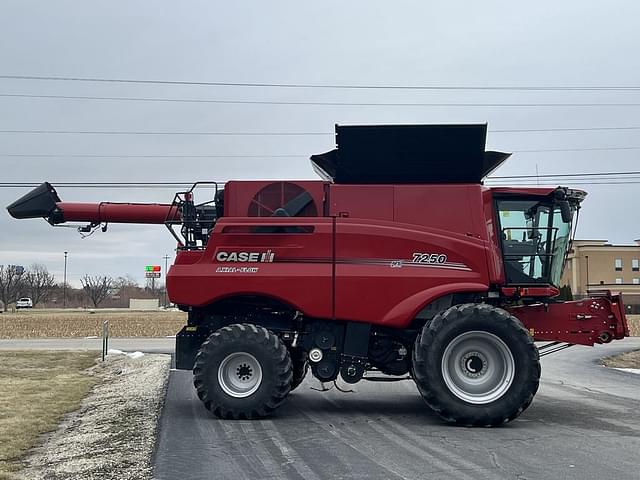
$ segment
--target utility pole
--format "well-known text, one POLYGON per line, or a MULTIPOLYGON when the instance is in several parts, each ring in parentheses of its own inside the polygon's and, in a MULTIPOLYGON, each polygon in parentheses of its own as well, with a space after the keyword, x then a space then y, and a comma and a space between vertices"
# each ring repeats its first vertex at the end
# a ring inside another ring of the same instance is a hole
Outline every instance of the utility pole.
POLYGON ((64 250, 64 270, 63 291, 63 308, 66 308, 66 296, 67 276, 67 260, 68 252, 64 250))
POLYGON ((165 271, 164 276, 165 280, 164 293, 164 307, 166 310, 167 306, 167 268, 169 256, 165 254, 164 258, 165 262, 165 271))

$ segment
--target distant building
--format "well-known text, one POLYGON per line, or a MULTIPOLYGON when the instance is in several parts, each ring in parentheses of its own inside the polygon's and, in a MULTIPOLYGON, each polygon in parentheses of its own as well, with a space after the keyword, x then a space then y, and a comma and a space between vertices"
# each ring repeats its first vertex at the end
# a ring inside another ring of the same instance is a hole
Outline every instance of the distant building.
POLYGON ((635 240, 635 245, 614 245, 605 240, 575 240, 568 255, 561 283, 569 285, 575 298, 581 298, 587 295, 587 290, 608 289, 615 292, 621 292, 627 309, 627 313, 640 313, 640 240, 635 240))
POLYGON ((155 298, 151 299, 135 299, 131 298, 129 301, 129 309, 134 310, 159 310, 159 299, 155 298))

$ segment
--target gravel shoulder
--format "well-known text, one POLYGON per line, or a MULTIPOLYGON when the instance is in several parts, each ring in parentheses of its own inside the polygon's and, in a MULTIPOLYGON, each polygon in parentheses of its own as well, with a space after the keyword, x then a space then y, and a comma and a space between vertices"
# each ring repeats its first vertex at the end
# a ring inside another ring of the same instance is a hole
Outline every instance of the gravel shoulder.
POLYGON ((170 355, 156 355, 132 356, 118 354, 108 356, 107 361, 92 368, 94 374, 103 379, 83 401, 79 410, 69 415, 51 435, 24 460, 26 466, 17 478, 33 480, 84 479, 152 479, 152 458, 156 439, 157 423, 164 401, 171 359, 170 355))

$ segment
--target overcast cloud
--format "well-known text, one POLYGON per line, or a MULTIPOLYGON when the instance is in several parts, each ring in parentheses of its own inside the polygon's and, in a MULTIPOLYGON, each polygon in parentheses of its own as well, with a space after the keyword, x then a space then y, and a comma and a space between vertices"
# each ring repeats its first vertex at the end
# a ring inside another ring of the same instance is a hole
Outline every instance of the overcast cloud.
MULTIPOLYGON (((441 2, 415 1, 230 2, 120 1, 49 1, 3 0, 0 4, 0 74, 248 82, 407 85, 639 85, 640 1, 441 2)), ((625 126, 640 126, 640 106, 571 108, 304 106, 233 105, 0 98, 0 129, 175 131, 247 131, 332 132, 334 123, 449 123, 488 122, 490 129, 625 126)), ((0 133, 0 154, 151 154, 177 155, 300 154, 297 158, 128 159, 1 157, 1 181, 33 182, 92 181, 179 181, 278 178, 296 179, 315 178, 307 157, 333 148, 332 135, 287 137, 37 135, 0 133)), ((16 221, 3 210, 0 214, 0 263, 22 264, 43 263, 61 280, 64 250, 69 251, 69 280, 75 285, 84 273, 130 274, 142 282, 144 264, 163 264, 162 256, 172 253, 175 243, 164 227, 115 225, 84 240, 71 228, 51 228, 43 220, 16 221)), ((619 92, 423 91, 291 89, 117 84, 0 80, 0 93, 184 98, 372 102, 623 102, 640 103, 640 93, 619 92)), ((638 185, 584 186, 590 192, 581 214, 578 236, 628 243, 639 237, 638 185)), ((527 153, 516 154, 495 174, 539 174, 637 170, 639 149, 614 151, 527 153)), ((616 131, 489 134, 489 147, 504 151, 539 149, 640 146, 639 130, 616 131)), ((63 201, 171 201, 173 190, 109 190, 58 188, 63 201)), ((0 205, 5 206, 27 190, 0 188, 0 205)))

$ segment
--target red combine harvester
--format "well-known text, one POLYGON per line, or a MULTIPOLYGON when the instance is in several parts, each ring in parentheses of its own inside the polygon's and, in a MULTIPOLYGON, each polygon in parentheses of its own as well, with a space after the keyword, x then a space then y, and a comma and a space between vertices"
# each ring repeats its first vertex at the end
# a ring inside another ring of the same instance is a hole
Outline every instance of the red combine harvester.
POLYGON ((412 378, 429 406, 445 420, 463 425, 494 426, 514 419, 529 406, 539 386, 540 356, 574 344, 592 345, 626 337, 628 329, 621 297, 606 291, 592 292, 592 298, 567 302, 557 300, 559 281, 571 240, 573 219, 586 193, 568 188, 488 188, 482 180, 510 155, 485 150, 486 125, 412 125, 404 126, 336 126, 337 149, 310 159, 323 181, 230 181, 226 185, 208 184, 217 191, 209 202, 195 204, 193 190, 176 194, 172 204, 64 203, 47 182, 7 207, 13 218, 45 218, 52 224, 74 221, 88 222, 85 232, 110 222, 166 224, 179 241, 175 262, 167 274, 169 299, 188 314, 188 323, 176 337, 176 361, 178 369, 193 369, 195 388, 207 408, 221 418, 256 418, 271 414, 302 381, 309 369, 322 382, 390 381, 412 378))

